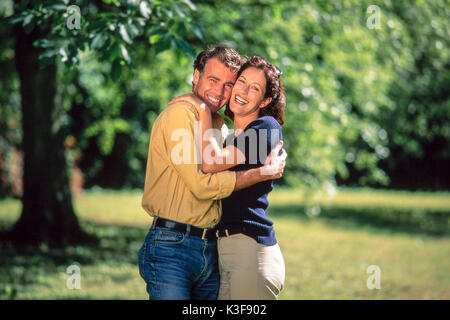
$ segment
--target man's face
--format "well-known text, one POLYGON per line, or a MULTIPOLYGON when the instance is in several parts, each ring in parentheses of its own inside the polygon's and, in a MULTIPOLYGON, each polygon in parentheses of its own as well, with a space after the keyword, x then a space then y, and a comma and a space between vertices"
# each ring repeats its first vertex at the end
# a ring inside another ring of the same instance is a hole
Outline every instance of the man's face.
POLYGON ((237 72, 234 72, 223 64, 218 58, 212 58, 207 61, 202 74, 196 69, 194 70, 193 82, 194 86, 193 91, 196 95, 203 99, 213 113, 217 112, 220 109, 229 101, 234 83, 236 79, 237 72))

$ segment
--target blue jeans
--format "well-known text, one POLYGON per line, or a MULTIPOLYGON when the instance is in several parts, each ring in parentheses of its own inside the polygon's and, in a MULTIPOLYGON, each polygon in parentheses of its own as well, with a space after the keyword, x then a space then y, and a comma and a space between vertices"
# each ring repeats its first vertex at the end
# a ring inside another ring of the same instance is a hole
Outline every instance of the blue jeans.
POLYGON ((161 227, 150 228, 138 255, 140 276, 147 282, 147 291, 151 300, 215 300, 218 294, 220 282, 218 267, 217 240, 203 240, 199 237, 189 235, 189 230, 184 233, 161 227))

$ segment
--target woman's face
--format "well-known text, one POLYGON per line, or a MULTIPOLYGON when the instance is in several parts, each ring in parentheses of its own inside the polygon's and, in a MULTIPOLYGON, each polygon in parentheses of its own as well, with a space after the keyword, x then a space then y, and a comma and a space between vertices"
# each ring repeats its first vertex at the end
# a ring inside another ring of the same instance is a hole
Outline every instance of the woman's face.
POLYGON ((271 100, 271 98, 264 99, 266 86, 266 79, 263 71, 254 67, 249 67, 243 71, 235 83, 232 92, 229 104, 230 104, 230 108, 234 115, 240 117, 250 115, 254 113, 258 114, 260 109, 265 107, 271 100))

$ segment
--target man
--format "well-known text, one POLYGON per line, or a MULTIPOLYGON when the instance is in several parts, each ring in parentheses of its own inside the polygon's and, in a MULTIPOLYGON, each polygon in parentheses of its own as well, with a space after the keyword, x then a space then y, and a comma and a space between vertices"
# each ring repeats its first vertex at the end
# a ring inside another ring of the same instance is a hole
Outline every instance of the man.
MULTIPOLYGON (((216 299, 220 283, 217 258, 216 233, 215 227, 221 216, 221 199, 227 197, 235 190, 241 189, 262 181, 281 177, 284 166, 285 152, 280 156, 275 151, 264 167, 240 172, 225 171, 213 174, 203 174, 196 157, 197 153, 194 141, 194 130, 198 115, 196 108, 187 102, 181 101, 166 108, 158 117, 153 126, 150 139, 145 185, 142 205, 147 213, 154 217, 152 226, 139 252, 139 270, 147 285, 147 291, 151 299, 201 299, 216 299), (267 172, 268 168, 272 170, 273 175, 261 174, 267 172), (180 145, 184 155, 180 160, 180 145)), ((202 98, 213 114, 213 126, 219 130, 225 122, 217 113, 229 100, 237 73, 244 60, 233 48, 220 46, 207 49, 200 53, 194 63, 193 93, 202 98)))

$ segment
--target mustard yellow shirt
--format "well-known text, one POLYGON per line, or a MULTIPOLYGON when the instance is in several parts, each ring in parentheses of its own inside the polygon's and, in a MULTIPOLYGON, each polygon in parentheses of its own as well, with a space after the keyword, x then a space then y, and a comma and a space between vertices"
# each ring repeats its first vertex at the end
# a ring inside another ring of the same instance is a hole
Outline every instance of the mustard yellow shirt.
MULTIPOLYGON (((199 147, 194 144, 194 128, 199 118, 198 113, 194 106, 186 102, 179 102, 168 107, 162 111, 155 121, 151 132, 146 170, 146 175, 142 206, 147 213, 153 217, 157 216, 203 228, 212 228, 220 221, 222 207, 220 199, 227 197, 233 192, 236 182, 236 172, 227 171, 211 174, 202 173, 199 158, 199 147)), ((223 131, 224 119, 216 113, 213 117, 213 127, 223 131)), ((222 137, 215 135, 220 145, 222 145, 222 137)))

